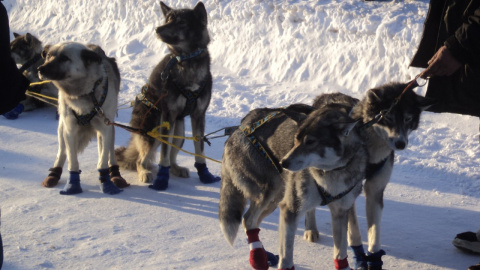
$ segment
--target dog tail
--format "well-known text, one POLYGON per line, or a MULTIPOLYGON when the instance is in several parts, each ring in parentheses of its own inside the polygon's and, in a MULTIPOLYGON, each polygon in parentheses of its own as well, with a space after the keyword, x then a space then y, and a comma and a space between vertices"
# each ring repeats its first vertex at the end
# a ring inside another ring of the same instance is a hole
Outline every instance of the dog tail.
POLYGON ((222 172, 221 176, 222 180, 221 185, 219 205, 219 214, 220 226, 223 233, 228 243, 232 246, 236 237, 242 218, 243 213, 246 205, 246 199, 241 191, 233 184, 232 179, 224 170, 222 165, 222 172))
POLYGON ((134 146, 130 141, 130 143, 128 147, 122 147, 115 149, 115 154, 117 162, 120 167, 124 169, 131 170, 136 170, 136 162, 138 158, 139 154, 138 150, 134 146))

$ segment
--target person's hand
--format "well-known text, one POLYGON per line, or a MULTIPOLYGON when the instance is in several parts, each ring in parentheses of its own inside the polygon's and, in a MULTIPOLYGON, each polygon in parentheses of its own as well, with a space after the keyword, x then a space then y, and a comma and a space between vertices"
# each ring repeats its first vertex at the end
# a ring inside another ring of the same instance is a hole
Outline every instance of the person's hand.
POLYGON ((434 76, 449 76, 456 72, 463 65, 458 60, 454 58, 454 57, 446 47, 447 46, 442 46, 429 61, 428 64, 429 66, 424 70, 420 76, 422 78, 426 78, 434 76))

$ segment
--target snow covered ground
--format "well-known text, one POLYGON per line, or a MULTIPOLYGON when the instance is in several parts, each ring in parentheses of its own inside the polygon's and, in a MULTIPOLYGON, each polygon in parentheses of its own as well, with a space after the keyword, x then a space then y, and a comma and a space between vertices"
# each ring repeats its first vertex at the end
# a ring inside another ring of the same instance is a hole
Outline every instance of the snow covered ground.
MULTIPOLYGON (((58 187, 47 189, 40 185, 56 157, 57 145, 55 111, 51 107, 21 114, 18 120, 10 121, 0 117, 0 205, 5 256, 4 269, 249 269, 248 259, 249 249, 241 230, 233 248, 228 245, 220 231, 217 216, 220 183, 205 185, 200 183, 194 169, 192 157, 181 153, 178 162, 192 169, 190 180, 172 177, 167 192, 155 192, 137 181, 135 172, 122 171, 123 176, 133 185, 117 196, 104 195, 99 191, 96 167, 97 158, 96 143, 92 142, 80 158, 83 194, 63 197, 57 193, 66 181, 65 173, 58 187)), ((206 0, 211 40, 209 50, 212 57, 213 96, 207 115, 207 132, 237 124, 249 110, 260 107, 276 107, 298 102, 310 103, 317 94, 340 91, 361 99, 367 89, 391 81, 407 82, 421 70, 407 67, 420 39, 429 0, 401 0, 370 2, 355 0, 206 0)), ((397 153, 395 169, 386 193, 381 235, 384 251, 384 269, 463 269, 480 261, 480 257, 460 252, 450 244, 457 233, 480 229, 480 170, 479 119, 467 116, 423 113, 420 128, 411 135, 409 149, 397 153)), ((154 36, 154 30, 163 20, 158 0, 69 1, 65 0, 4 0, 4 4, 9 12, 11 32, 31 33, 47 44, 72 40, 101 45, 108 55, 117 59, 122 77, 120 104, 133 100, 155 65, 166 52, 166 47, 154 36)), ((317 207, 317 217, 321 238, 317 244, 302 241, 303 221, 299 225, 295 245, 294 259, 297 269, 333 269, 333 245, 329 213, 327 207, 317 207)), ((260 237, 266 249, 277 252, 278 209, 262 223, 260 237)), ((225 138, 215 140, 205 151, 209 157, 221 160, 225 138)), ((357 205, 364 244, 366 240, 364 199, 361 195, 357 205)), ((116 146, 127 145, 129 133, 116 128, 116 146)), ((173 1, 166 0, 166 4, 176 8, 195 6, 196 0, 173 1)), ((131 109, 120 110, 116 121, 129 123, 131 109)), ((208 161, 211 173, 220 175, 220 164, 208 161)), ((192 142, 186 142, 185 150, 193 151, 192 142)), ((417 93, 424 94, 426 88, 419 88, 417 93)))

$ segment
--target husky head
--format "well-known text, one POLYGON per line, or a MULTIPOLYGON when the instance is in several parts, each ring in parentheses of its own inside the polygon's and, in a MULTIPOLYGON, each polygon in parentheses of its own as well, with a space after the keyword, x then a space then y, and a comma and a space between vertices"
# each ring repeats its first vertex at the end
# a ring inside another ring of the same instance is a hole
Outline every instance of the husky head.
POLYGON ((296 171, 311 167, 323 170, 332 170, 346 165, 355 151, 349 146, 354 145, 360 145, 360 140, 354 129, 356 122, 349 117, 345 106, 336 104, 332 104, 316 110, 309 114, 307 118, 299 123, 299 128, 294 140, 294 147, 286 155, 281 162, 282 167, 291 171, 296 171))
POLYGON ((10 48, 12 57, 16 63, 22 65, 42 52, 43 47, 41 42, 34 36, 27 32, 25 35, 20 35, 16 33, 13 33, 15 38, 10 44, 10 48))
MULTIPOLYGON (((420 119, 421 112, 433 104, 431 100, 418 95, 410 88, 402 96, 400 100, 392 109, 389 113, 385 114, 381 120, 372 126, 374 130, 388 145, 393 150, 402 150, 406 148, 408 144, 408 136, 412 131, 417 129, 420 119)), ((364 122, 372 120, 375 116, 381 112, 386 112, 395 101, 395 100, 407 86, 407 84, 395 83, 392 83, 376 88, 368 90, 365 100, 360 107, 363 112, 356 112, 362 114, 364 122)))
POLYGON ((164 42, 165 42, 171 51, 178 55, 196 50, 200 48, 206 48, 210 40, 207 28, 207 13, 204 4, 199 1, 193 9, 173 9, 169 7, 162 2, 160 2, 162 12, 164 16, 165 20, 164 24, 156 28, 157 37, 164 42))
MULTIPOLYGON (((45 63, 38 68, 38 73, 41 80, 52 80, 62 85, 71 87, 62 87, 62 90, 67 91, 71 89, 79 87, 81 82, 88 78, 97 79, 102 72, 100 69, 100 64, 102 61, 102 57, 97 53, 82 44, 74 42, 55 44, 54 46, 46 45, 42 53, 42 57, 45 59, 45 63)), ((75 95, 79 93, 68 93, 66 94, 75 95)))

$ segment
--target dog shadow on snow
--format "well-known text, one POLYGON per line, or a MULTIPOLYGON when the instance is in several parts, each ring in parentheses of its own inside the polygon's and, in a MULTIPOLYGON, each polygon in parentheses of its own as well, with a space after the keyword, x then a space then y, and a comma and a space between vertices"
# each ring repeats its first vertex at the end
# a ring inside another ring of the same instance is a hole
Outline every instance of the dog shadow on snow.
MULTIPOLYGON (((448 202, 443 203, 443 206, 437 206, 409 203, 408 197, 402 201, 389 200, 387 192, 384 199, 385 206, 383 211, 381 235, 382 239, 382 247, 387 254, 384 258, 384 266, 388 269, 397 264, 399 259, 412 262, 410 264, 420 263, 453 269, 478 263, 478 257, 458 251, 451 243, 456 234, 469 229, 479 229, 472 226, 471 221, 480 219, 480 212, 446 206, 448 202)), ((140 184, 135 180, 136 172, 129 172, 125 174, 127 180, 131 182, 132 186, 125 189, 122 193, 111 198, 130 201, 155 206, 162 207, 181 212, 218 220, 218 203, 220 183, 205 185, 200 182, 191 170, 191 178, 185 178, 171 177, 169 188, 165 191, 159 192, 151 190, 144 184, 140 184)), ((310 245, 321 245, 333 250, 333 244, 330 213, 327 207, 317 207, 316 215, 317 219, 317 226, 320 233, 320 240, 315 243, 308 243, 302 240, 304 231, 304 217, 300 217, 295 244, 299 253, 310 245)), ((276 250, 277 246, 270 242, 277 242, 279 211, 278 208, 263 221, 260 227, 264 232, 263 236, 276 237, 267 241, 269 249, 276 250)), ((365 198, 362 194, 357 200, 357 213, 363 241, 365 248, 367 244, 367 227, 365 209, 365 198)), ((99 198, 99 193, 88 192, 89 189, 96 189, 93 185, 87 187, 84 193, 78 196, 99 198)), ((236 241, 237 249, 245 244, 241 241, 236 241)), ((297 260, 296 264, 302 269, 302 261, 297 260)), ((395 182, 396 177, 395 173, 390 181, 395 182)), ((353 258, 353 253, 349 250, 349 258, 353 258)), ((243 235, 240 228, 237 238, 243 235)), ((452 174, 451 177, 459 177, 452 174)))

